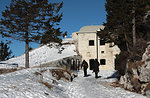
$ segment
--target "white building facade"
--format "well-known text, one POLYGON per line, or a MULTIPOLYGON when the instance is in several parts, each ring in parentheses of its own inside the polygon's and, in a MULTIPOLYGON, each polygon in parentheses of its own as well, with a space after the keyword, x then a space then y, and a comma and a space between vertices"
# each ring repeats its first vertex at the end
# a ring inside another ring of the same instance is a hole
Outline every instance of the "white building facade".
POLYGON ((98 60, 100 64, 100 70, 114 70, 115 68, 115 55, 120 53, 120 49, 116 46, 112 46, 112 43, 106 43, 102 40, 99 37, 98 39, 97 32, 99 30, 104 29, 104 26, 100 25, 93 25, 89 26, 85 26, 83 27, 77 32, 72 33, 72 38, 76 39, 76 45, 78 53, 82 56, 82 61, 83 59, 87 61, 89 65, 89 69, 92 69, 93 65, 93 63, 94 59, 98 59, 98 60))

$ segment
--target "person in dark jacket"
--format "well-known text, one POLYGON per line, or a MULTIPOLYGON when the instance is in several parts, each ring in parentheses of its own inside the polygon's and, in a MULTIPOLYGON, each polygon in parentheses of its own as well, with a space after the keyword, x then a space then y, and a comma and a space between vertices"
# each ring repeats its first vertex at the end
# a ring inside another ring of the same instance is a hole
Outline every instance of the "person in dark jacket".
POLYGON ((99 63, 97 59, 94 60, 93 72, 95 72, 95 78, 98 78, 99 67, 99 63))
POLYGON ((84 59, 81 65, 81 69, 83 66, 84 73, 84 77, 88 76, 87 75, 87 72, 88 64, 84 59))

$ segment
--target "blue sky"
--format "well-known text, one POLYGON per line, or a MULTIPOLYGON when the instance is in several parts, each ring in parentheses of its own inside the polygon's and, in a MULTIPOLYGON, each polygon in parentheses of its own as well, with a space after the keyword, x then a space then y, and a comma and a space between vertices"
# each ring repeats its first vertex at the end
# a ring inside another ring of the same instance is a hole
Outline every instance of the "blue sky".
MULTIPOLYGON (((63 18, 60 24, 60 27, 62 31, 67 31, 68 33, 68 37, 70 37, 73 32, 75 32, 79 31, 81 27, 88 25, 102 25, 105 21, 106 23, 106 19, 105 4, 106 0, 48 0, 53 2, 58 1, 56 2, 63 1, 64 3, 64 5, 61 11, 63 12, 63 18)), ((25 49, 25 43, 23 42, 17 41, 10 39, 12 40, 12 44, 11 42, 10 47, 12 51, 15 56, 18 56, 24 53, 25 49)), ((9 6, 11 0, 1 0, 0 5, 0 18, 2 17, 1 14, 1 12, 5 10, 6 7, 4 6, 9 6)), ((40 45, 32 43, 29 45, 32 46, 34 48, 38 47, 40 45)), ((3 40, 1 37, 0 40, 3 40)))

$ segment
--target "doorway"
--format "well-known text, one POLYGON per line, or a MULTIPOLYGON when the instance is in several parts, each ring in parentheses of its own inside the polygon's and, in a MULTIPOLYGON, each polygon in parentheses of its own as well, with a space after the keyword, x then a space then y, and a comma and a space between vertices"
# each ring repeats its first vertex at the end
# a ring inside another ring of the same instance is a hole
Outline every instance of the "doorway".
POLYGON ((89 62, 90 66, 90 70, 93 70, 94 63, 94 59, 90 59, 89 62))

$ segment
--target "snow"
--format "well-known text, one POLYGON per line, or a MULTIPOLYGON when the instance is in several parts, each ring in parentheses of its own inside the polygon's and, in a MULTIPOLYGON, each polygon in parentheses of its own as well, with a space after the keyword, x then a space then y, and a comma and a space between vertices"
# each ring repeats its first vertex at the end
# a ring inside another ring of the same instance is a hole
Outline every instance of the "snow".
MULTIPOLYGON (((83 72, 81 69, 78 73, 78 77, 77 77, 71 82, 65 82, 61 80, 57 80, 54 78, 48 70, 43 73, 43 81, 47 81, 48 82, 53 86, 52 90, 51 90, 45 86, 40 83, 39 84, 40 77, 36 76, 34 73, 39 71, 42 69, 38 68, 28 68, 30 69, 25 69, 11 73, 5 74, 0 75, 0 98, 146 98, 145 96, 135 93, 127 91, 121 88, 118 88, 112 87, 108 85, 106 84, 108 83, 117 79, 113 78, 110 78, 112 79, 106 78, 110 76, 115 72, 113 71, 100 71, 99 76, 101 76, 97 79, 94 78, 94 74, 93 72, 88 70, 88 77, 83 77, 83 72), (52 84, 51 80, 55 80, 58 82, 58 85, 54 84, 52 84)), ((48 68, 43 68, 46 69, 55 69, 54 67, 50 67, 48 68)))
MULTIPOLYGON (((25 69, 20 70, 15 72, 4 74, 0 74, 0 98, 147 98, 144 96, 139 94, 124 90, 123 88, 116 88, 109 85, 111 82, 116 81, 116 78, 110 77, 117 71, 103 71, 101 70, 99 74, 99 78, 97 79, 94 78, 94 73, 91 72, 93 71, 88 70, 88 77, 83 77, 83 70, 76 72, 77 76, 72 82, 66 82, 62 80, 58 80, 54 77, 52 75, 49 69, 59 69, 55 67, 48 67, 34 68, 33 66, 60 59, 66 57, 76 55, 75 48, 76 47, 72 44, 67 44, 65 45, 61 46, 65 48, 60 55, 58 52, 58 49, 54 48, 50 48, 46 45, 35 49, 30 52, 30 64, 31 68, 25 69), (45 82, 48 82, 52 87, 52 89, 50 89, 41 83, 40 82, 41 80, 45 82), (47 70, 41 74, 43 75, 37 75, 34 73, 39 72, 42 70, 47 70), (55 80, 58 84, 53 83, 55 80)), ((0 62, 1 64, 1 68, 5 68, 6 66, 7 65, 14 63, 24 67, 24 55, 17 57, 4 62, 0 62)))
POLYGON ((123 90, 125 89, 112 87, 108 85, 106 84, 116 80, 115 78, 108 79, 107 77, 111 76, 114 72, 115 71, 100 71, 99 75, 101 76, 97 79, 94 78, 94 73, 91 72, 93 71, 88 71, 89 75, 88 77, 83 77, 83 71, 81 71, 78 73, 78 77, 74 79, 74 81, 70 83, 66 86, 68 90, 67 91, 69 92, 65 92, 69 95, 69 98, 145 98, 145 96, 131 92, 123 90))
MULTIPOLYGON (((47 45, 45 45, 41 47, 35 49, 31 51, 30 50, 29 57, 29 61, 30 67, 31 67, 42 64, 52 61, 58 60, 63 58, 65 57, 74 56, 72 55, 77 55, 76 51, 75 53, 75 49, 76 49, 74 44, 64 44, 66 45, 62 45, 60 48, 60 49, 64 48, 65 49, 61 52, 63 53, 58 53, 59 51, 60 50, 56 47, 50 47, 47 45)), ((25 67, 25 56, 24 54, 18 57, 14 58, 13 58, 3 62, 1 62, 6 64, 0 64, 0 68, 11 67, 13 66, 11 66, 13 63, 18 64, 19 67, 25 67)), ((74 39, 67 39, 62 42, 65 43, 72 41, 74 39)))

